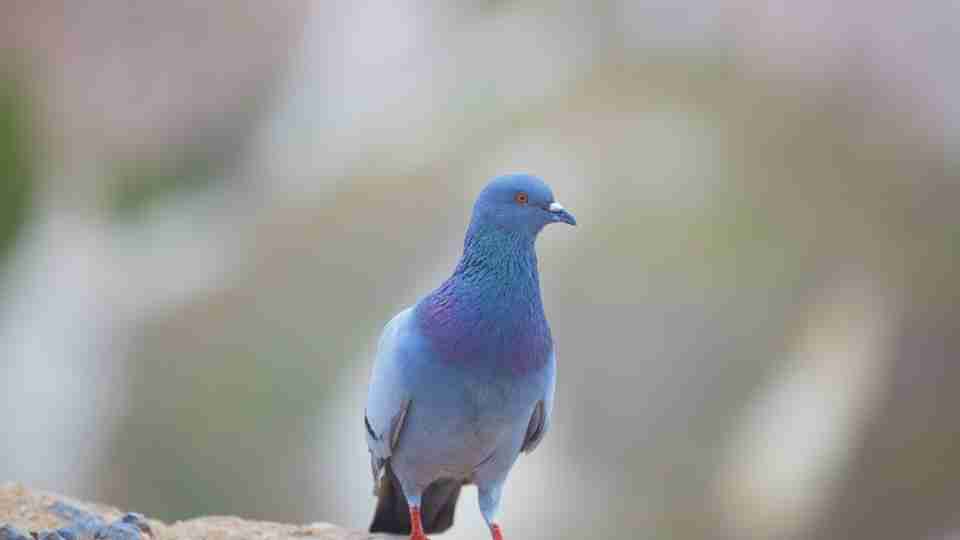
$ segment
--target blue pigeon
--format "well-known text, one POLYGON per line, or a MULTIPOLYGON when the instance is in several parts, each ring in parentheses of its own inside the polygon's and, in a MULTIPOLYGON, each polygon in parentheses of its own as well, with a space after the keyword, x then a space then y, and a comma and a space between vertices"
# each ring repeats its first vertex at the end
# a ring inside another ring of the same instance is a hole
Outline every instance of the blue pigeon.
POLYGON ((550 427, 556 374, 556 353, 541 301, 535 244, 539 232, 548 224, 561 222, 576 226, 575 218, 556 201, 548 185, 535 176, 516 174, 494 178, 478 195, 466 235, 463 253, 452 275, 432 292, 394 317, 385 327, 379 341, 365 412, 365 426, 378 504, 369 531, 411 535, 411 540, 424 540, 427 533, 442 532, 450 528, 461 486, 472 483, 478 487, 480 510, 495 540, 503 539, 497 515, 504 481, 520 453, 534 450, 550 427))

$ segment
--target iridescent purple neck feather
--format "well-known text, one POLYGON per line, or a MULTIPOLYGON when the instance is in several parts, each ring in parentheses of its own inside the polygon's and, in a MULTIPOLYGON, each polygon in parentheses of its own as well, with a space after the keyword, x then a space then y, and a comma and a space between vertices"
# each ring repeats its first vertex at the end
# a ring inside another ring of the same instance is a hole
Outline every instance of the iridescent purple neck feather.
POLYGON ((415 312, 420 329, 441 361, 475 369, 489 369, 521 375, 544 366, 548 362, 552 347, 551 333, 543 311, 534 243, 537 232, 509 230, 478 219, 476 211, 466 236, 463 254, 453 274, 438 288, 419 302, 415 312))

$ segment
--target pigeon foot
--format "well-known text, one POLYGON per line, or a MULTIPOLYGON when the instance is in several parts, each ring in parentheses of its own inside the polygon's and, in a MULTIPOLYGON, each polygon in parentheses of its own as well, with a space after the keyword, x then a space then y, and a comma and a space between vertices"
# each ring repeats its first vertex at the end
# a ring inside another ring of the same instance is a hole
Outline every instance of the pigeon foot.
POLYGON ((500 526, 497 524, 493 524, 490 528, 493 540, 504 540, 500 526))
POLYGON ((425 535, 422 524, 420 509, 416 506, 410 506, 411 532, 410 540, 429 540, 425 535))

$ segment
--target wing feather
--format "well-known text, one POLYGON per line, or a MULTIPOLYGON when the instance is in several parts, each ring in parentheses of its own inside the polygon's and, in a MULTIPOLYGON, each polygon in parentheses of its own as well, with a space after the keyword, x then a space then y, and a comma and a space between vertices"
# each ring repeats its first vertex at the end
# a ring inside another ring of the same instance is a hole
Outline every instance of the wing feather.
POLYGON ((550 426, 551 422, 555 388, 556 368, 556 355, 555 348, 551 355, 548 369, 550 369, 544 398, 537 402, 531 415, 524 440, 521 447, 521 452, 529 453, 536 449, 546 434, 550 426))
POLYGON ((397 315, 386 325, 379 341, 371 379, 364 420, 368 449, 371 455, 371 464, 375 492, 382 475, 383 466, 390 457, 399 442, 411 401, 404 387, 399 355, 405 328, 411 312, 410 307, 397 315))

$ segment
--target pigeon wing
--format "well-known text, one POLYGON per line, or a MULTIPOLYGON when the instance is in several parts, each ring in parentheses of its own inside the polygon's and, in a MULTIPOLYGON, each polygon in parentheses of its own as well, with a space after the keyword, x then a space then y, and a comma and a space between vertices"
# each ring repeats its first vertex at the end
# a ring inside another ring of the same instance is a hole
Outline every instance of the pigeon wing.
POLYGON ((556 370, 556 355, 555 350, 551 352, 551 356, 547 366, 548 372, 548 378, 544 398, 537 402, 531 415, 525 437, 521 448, 521 452, 528 453, 532 452, 540 443, 550 427, 551 422, 555 388, 556 370))
POLYGON ((370 453, 375 492, 379 483, 383 466, 390 457, 399 440, 411 402, 401 373, 400 352, 412 309, 408 308, 397 315, 386 325, 379 340, 369 390, 364 420, 368 449, 370 453))

